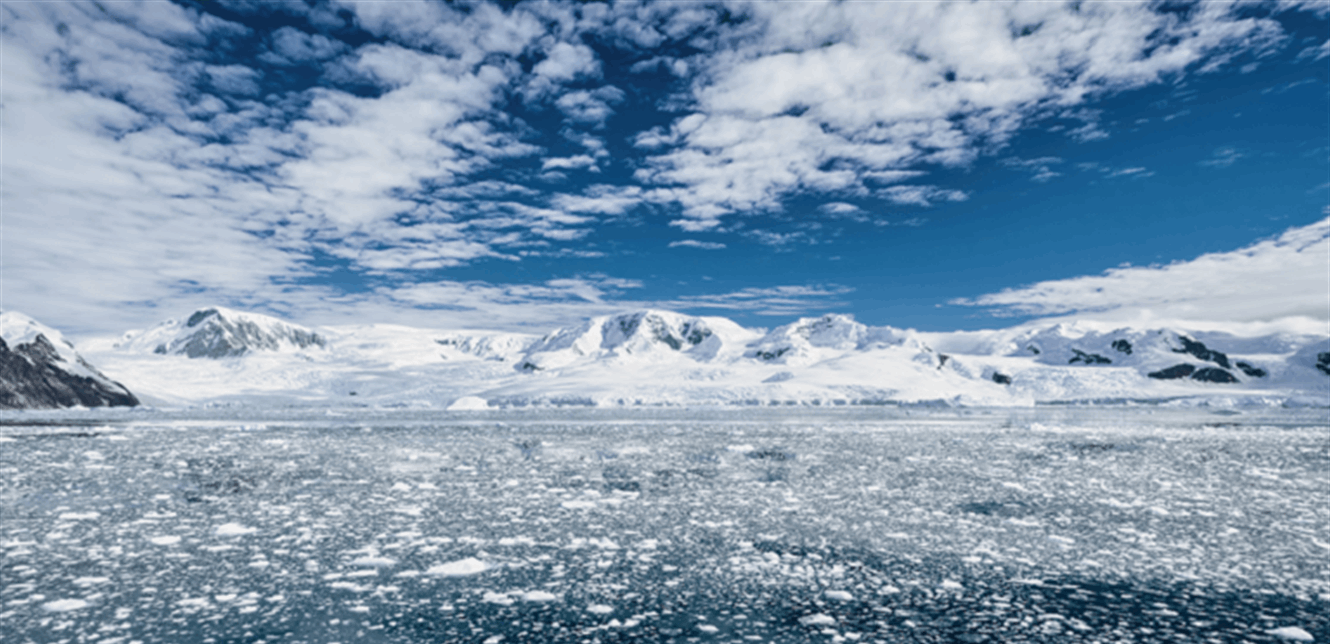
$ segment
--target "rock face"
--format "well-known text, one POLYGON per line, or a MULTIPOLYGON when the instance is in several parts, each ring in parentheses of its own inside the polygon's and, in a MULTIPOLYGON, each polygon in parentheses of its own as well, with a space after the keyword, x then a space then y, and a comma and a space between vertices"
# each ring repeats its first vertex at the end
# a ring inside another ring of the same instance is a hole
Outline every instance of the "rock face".
POLYGON ((266 316, 215 307, 196 311, 183 322, 171 320, 138 335, 129 335, 121 345, 165 355, 184 355, 190 358, 209 358, 214 359, 240 356, 255 352, 266 352, 287 349, 295 350, 326 346, 326 339, 308 329, 266 316))
POLYGON ((5 337, 0 337, 0 409, 43 409, 82 406, 88 407, 111 406, 137 406, 139 400, 122 385, 109 379, 85 361, 59 333, 16 312, 0 313, 0 329, 5 337))
POLYGON ((1196 370, 1194 366, 1190 364, 1183 363, 1146 374, 1149 378, 1165 380, 1180 379, 1192 375, 1196 370))
POLYGON ((1177 339, 1182 343, 1183 347, 1172 349, 1176 353, 1182 353, 1189 354, 1201 360, 1215 363, 1225 368, 1230 368, 1230 364, 1226 354, 1218 351, 1211 350, 1203 343, 1192 339, 1184 335, 1178 335, 1177 339))
POLYGON ((1316 368, 1323 373, 1330 376, 1330 352, 1320 352, 1317 356, 1316 368))

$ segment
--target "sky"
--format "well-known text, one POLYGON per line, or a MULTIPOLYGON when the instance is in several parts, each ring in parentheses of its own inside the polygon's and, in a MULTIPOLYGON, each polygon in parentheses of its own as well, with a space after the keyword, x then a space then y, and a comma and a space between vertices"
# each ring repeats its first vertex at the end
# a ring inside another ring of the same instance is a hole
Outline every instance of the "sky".
POLYGON ((1137 322, 1205 321, 1255 325, 1290 318, 1330 329, 1330 4, 1322 2, 1206 3, 662 2, 209 2, 3 2, 0 15, 0 308, 20 311, 74 335, 116 334, 216 304, 310 324, 393 323, 428 327, 545 330, 600 314, 649 307, 728 317, 748 326, 772 327, 803 316, 848 312, 864 323, 936 331, 994 328, 1052 316, 1137 322))

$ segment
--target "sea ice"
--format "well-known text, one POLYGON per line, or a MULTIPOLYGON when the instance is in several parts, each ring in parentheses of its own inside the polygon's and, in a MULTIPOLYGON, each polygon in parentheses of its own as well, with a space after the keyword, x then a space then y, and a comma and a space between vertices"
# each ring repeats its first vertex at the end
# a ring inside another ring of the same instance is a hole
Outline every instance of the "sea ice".
POLYGON ((472 557, 468 557, 460 560, 434 566, 430 567, 426 572, 427 575, 442 576, 462 576, 478 574, 487 570, 490 568, 489 564, 472 557))
POLYGON ((1313 636, 1307 631, 1299 627, 1291 626, 1287 626, 1268 630, 1265 633, 1283 639, 1302 642, 1310 642, 1314 641, 1313 636))
POLYGON ((837 623, 834 617, 821 613, 809 615, 799 618, 799 621, 802 625, 809 626, 833 625, 837 623))
POLYGON ((49 612, 63 612, 76 610, 84 608, 88 606, 90 602, 80 599, 62 599, 43 604, 42 608, 49 612))
POLYGON ((215 534, 219 536, 238 536, 247 535, 256 532, 258 529, 235 523, 226 523, 216 527, 215 534))

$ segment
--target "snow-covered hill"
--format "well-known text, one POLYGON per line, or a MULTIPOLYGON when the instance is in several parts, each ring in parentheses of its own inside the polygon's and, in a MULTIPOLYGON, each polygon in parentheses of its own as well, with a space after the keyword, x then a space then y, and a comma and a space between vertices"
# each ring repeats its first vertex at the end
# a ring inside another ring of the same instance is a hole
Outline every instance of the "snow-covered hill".
POLYGON ((426 329, 381 324, 307 329, 269 317, 213 308, 111 341, 89 344, 85 352, 155 405, 235 404, 468 408, 541 405, 629 405, 914 404, 1013 405, 1085 401, 1186 401, 1219 404, 1289 404, 1330 406, 1330 339, 1325 335, 1279 333, 1260 335, 1166 328, 1111 329, 1075 324, 1028 324, 1019 328, 949 334, 867 326, 841 314, 807 318, 770 330, 745 328, 726 318, 690 316, 669 311, 643 310, 599 317, 540 336, 495 331, 426 329))
POLYGON ((264 315, 240 312, 219 307, 197 310, 184 320, 168 320, 146 331, 126 333, 119 346, 132 350, 148 350, 158 354, 185 355, 191 358, 220 358, 241 356, 251 352, 272 351, 290 351, 324 346, 327 342, 322 336, 308 329, 264 315))
POLYGON ((78 354, 73 345, 59 332, 17 311, 0 312, 0 408, 10 409, 58 408, 63 407, 134 406, 140 402, 122 385, 107 378, 78 354))

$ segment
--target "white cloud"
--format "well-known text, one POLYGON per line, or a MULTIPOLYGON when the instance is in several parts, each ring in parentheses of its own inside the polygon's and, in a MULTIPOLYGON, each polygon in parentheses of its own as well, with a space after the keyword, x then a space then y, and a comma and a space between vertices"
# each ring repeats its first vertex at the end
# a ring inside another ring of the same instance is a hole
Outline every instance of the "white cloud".
POLYGON ((854 290, 847 287, 835 284, 811 286, 781 286, 761 288, 747 288, 727 293, 702 295, 680 298, 662 304, 667 308, 687 309, 708 308, 746 312, 767 316, 795 316, 815 311, 822 312, 844 304, 841 298, 854 290))
POLYGON ((1015 157, 1004 159, 1000 162, 1005 166, 1026 171, 1032 173, 1031 180, 1042 183, 1062 175, 1051 168, 1064 162, 1062 158, 1049 156, 1030 159, 1021 159, 1015 157))
POLYGON ((687 247, 708 250, 719 250, 727 248, 726 244, 717 242, 708 242, 690 239, 672 241, 667 246, 671 248, 682 247, 687 247))
POLYGON ((1219 167, 1227 167, 1231 166, 1246 155, 1234 148, 1230 147, 1222 147, 1215 150, 1210 158, 1199 162, 1202 166, 1219 167))
POLYGON ((554 101, 555 105, 570 122, 597 127, 603 127, 605 122, 615 111, 609 106, 623 101, 625 95, 623 91, 613 86, 605 86, 592 91, 580 90, 567 92, 554 101))
POLYGON ((897 204, 908 205, 928 206, 937 201, 950 201, 955 202, 968 200, 968 194, 962 191, 941 189, 935 186, 919 185, 909 185, 905 186, 894 186, 877 191, 878 196, 897 204))
POLYGON ((1149 319, 1249 322, 1274 320, 1289 317, 1304 317, 1326 322, 1330 314, 1330 217, 1310 225, 1289 229, 1281 235, 1235 251, 1208 254, 1163 266, 1113 268, 1100 275, 1048 281, 969 299, 954 300, 952 304, 993 308, 999 314, 1047 316, 1076 313, 1080 317, 1126 320, 1149 319))
MULTIPOLYGON (((639 134, 636 143, 640 148, 659 151, 638 174, 639 180, 668 187, 691 221, 674 222, 685 230, 709 229, 730 214, 778 208, 782 197, 796 191, 859 191, 873 173, 902 172, 924 163, 967 164, 984 148, 1001 145, 1022 125, 1039 116, 1062 114, 1100 95, 1151 84, 1200 64, 1199 72, 1214 70, 1241 51, 1266 52, 1279 43, 1283 33, 1275 20, 1250 17, 1224 3, 1205 3, 1186 16, 1155 11, 1151 5, 1136 3, 989 3, 754 3, 730 7, 741 17, 715 29, 712 50, 689 60, 696 71, 688 112, 670 126, 639 134)), ((1069 133, 1084 141, 1108 135, 1093 118, 1069 133)), ((889 201, 905 192, 881 193, 889 201)))
POLYGON ((545 159, 542 164, 542 171, 554 169, 591 169, 596 168, 596 160, 592 157, 588 155, 576 155, 569 157, 558 157, 545 159))

